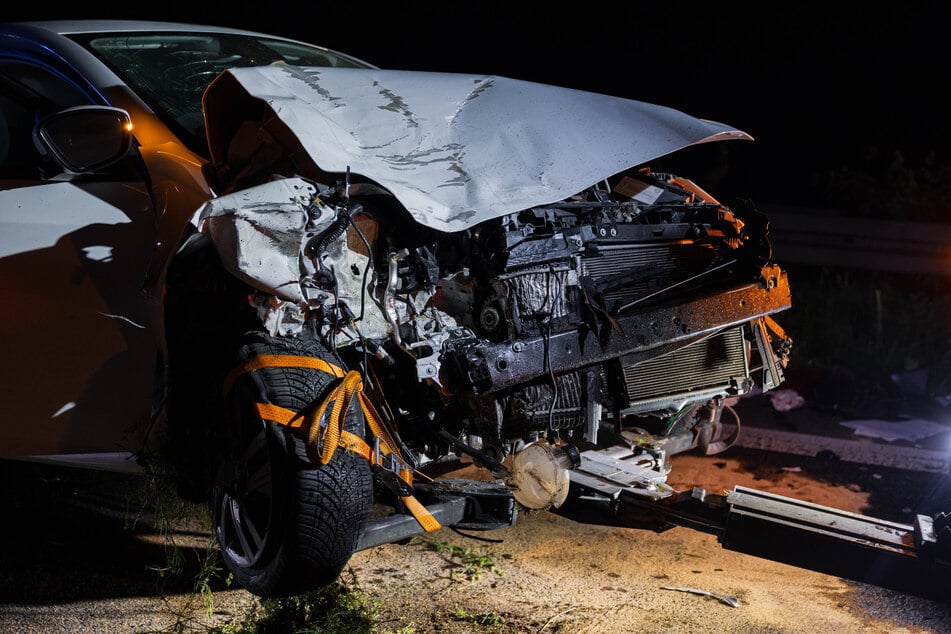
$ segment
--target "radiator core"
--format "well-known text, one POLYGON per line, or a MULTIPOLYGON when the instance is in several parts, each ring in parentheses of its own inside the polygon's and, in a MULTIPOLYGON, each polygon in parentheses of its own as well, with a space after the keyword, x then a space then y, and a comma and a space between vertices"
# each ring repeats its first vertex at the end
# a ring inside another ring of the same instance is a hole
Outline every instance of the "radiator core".
POLYGON ((736 385, 737 380, 748 377, 747 356, 742 327, 736 327, 671 352, 638 364, 623 367, 623 375, 630 404, 659 398, 715 391, 721 388, 725 391, 736 385))

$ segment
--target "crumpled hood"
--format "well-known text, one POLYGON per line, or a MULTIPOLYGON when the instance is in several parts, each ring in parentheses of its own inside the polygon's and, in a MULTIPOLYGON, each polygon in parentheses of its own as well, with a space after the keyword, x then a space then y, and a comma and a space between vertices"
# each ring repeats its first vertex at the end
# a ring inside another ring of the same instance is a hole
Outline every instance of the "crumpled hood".
POLYGON ((752 139, 748 134, 720 123, 698 119, 671 108, 599 94, 501 77, 408 71, 313 67, 268 66, 233 69, 222 74, 207 90, 204 101, 213 163, 223 163, 228 155, 229 134, 237 130, 239 118, 257 118, 285 128, 277 137, 293 138, 323 172, 359 174, 388 189, 419 223, 445 232, 465 229, 488 219, 566 198, 612 175, 694 144, 727 139, 752 139))

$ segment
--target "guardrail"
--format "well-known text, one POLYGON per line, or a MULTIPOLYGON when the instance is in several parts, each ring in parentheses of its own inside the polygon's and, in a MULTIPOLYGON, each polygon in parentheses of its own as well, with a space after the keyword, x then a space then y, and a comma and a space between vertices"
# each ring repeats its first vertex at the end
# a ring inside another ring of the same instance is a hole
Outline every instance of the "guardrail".
POLYGON ((832 211, 783 205, 761 204, 757 206, 770 218, 770 233, 775 261, 781 264, 795 263, 905 273, 951 276, 951 225, 916 222, 896 221, 840 216, 832 211))

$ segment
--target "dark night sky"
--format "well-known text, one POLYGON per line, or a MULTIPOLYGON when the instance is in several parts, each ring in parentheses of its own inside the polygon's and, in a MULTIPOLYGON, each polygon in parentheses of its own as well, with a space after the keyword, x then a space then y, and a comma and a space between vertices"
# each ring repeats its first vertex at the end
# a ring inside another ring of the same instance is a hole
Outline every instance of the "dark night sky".
MULTIPOLYGON (((759 3, 759 10, 724 7, 725 3, 578 3, 573 11, 558 9, 555 3, 529 7, 514 2, 428 5, 414 8, 408 3, 391 3, 366 9, 355 3, 329 3, 216 1, 184 5, 93 2, 58 12, 5 11, 9 19, 65 17, 168 19, 249 28, 303 39, 344 51, 383 67, 501 75, 596 91, 675 107, 694 115, 729 123, 754 135, 756 144, 728 144, 731 165, 744 174, 740 187, 792 191, 803 183, 803 173, 856 161, 873 146, 889 153, 899 149, 910 161, 920 161, 931 152, 944 161, 951 155, 951 100, 948 96, 948 24, 940 3, 903 3, 872 9, 817 2, 787 4, 759 3)), ((787 192, 777 198, 796 198, 787 192)))

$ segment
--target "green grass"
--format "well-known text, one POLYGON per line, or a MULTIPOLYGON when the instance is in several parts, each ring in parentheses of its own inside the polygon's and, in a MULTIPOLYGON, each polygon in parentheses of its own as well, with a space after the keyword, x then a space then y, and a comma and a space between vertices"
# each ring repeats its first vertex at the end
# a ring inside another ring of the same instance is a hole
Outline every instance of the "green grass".
POLYGON ((261 599, 257 609, 246 615, 241 622, 232 623, 216 630, 216 634, 336 634, 340 633, 355 634, 369 634, 376 632, 379 604, 361 590, 354 578, 347 581, 339 580, 308 594, 279 599, 261 599))
MULTIPOLYGON (((348 578, 346 573, 335 582, 310 593, 282 599, 259 599, 254 608, 239 619, 213 630, 214 634, 334 634, 338 633, 361 634, 415 634, 416 626, 410 625, 395 631, 380 630, 380 603, 361 589, 351 570, 348 578)), ((450 577, 457 581, 477 581, 486 571, 502 576, 502 571, 495 563, 493 554, 442 542, 423 541, 427 547, 446 556, 456 567, 450 577)), ((460 608, 448 616, 455 621, 464 621, 481 628, 497 629, 505 625, 502 617, 494 613, 470 614, 460 608)))
POLYGON ((456 580, 475 581, 481 578, 485 572, 492 572, 499 576, 504 576, 504 572, 496 564, 494 560, 494 554, 471 549, 443 542, 426 541, 427 546, 434 551, 446 554, 450 562, 456 565, 457 569, 453 571, 452 578, 456 580))
POLYGON ((476 614, 470 614, 465 609, 459 608, 452 612, 451 616, 453 620, 463 622, 470 623, 477 626, 490 629, 498 629, 505 625, 504 619, 499 615, 493 612, 487 612, 476 614))

